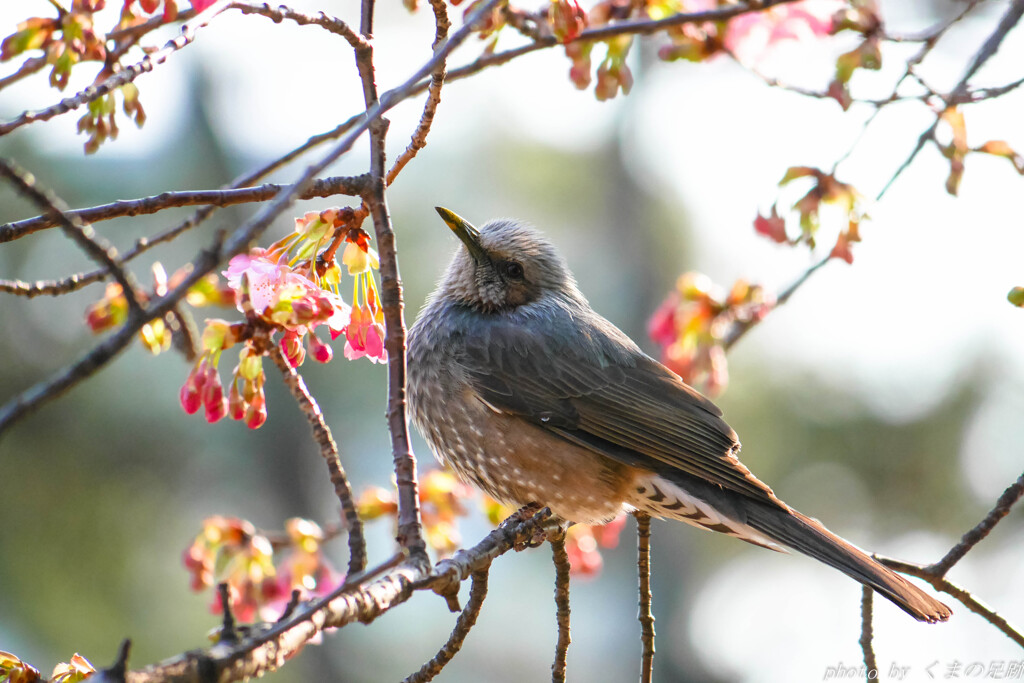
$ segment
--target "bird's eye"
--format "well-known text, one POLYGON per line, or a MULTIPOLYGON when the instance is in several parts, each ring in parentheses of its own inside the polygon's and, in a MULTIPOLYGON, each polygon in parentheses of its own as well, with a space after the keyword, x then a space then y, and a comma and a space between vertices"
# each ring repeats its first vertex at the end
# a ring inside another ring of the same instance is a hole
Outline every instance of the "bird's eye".
POLYGON ((513 261, 503 261, 499 264, 499 268, 502 274, 506 277, 513 280, 522 280, 524 276, 524 271, 522 266, 520 263, 513 261))

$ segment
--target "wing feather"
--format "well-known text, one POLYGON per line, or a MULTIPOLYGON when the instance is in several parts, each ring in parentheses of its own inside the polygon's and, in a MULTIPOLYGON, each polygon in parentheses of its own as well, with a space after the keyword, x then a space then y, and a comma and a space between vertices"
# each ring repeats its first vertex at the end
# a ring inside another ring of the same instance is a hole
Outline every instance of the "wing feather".
POLYGON ((494 408, 517 415, 547 429, 570 442, 582 445, 626 464, 658 470, 675 469, 756 499, 782 505, 767 486, 758 480, 735 457, 740 446, 732 429, 721 418, 721 410, 666 368, 641 352, 618 329, 592 313, 590 319, 576 315, 566 321, 547 317, 547 325, 525 325, 511 318, 494 317, 472 341, 464 344, 456 359, 482 400, 494 408))

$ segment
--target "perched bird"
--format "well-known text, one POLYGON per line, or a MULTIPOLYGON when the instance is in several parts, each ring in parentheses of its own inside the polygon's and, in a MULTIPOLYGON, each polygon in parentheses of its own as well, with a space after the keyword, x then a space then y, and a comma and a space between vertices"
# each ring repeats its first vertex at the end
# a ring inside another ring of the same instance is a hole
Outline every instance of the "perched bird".
POLYGON ((515 221, 495 220, 478 230, 448 209, 436 210, 463 243, 409 333, 409 403, 413 420, 440 461, 496 499, 512 506, 539 503, 566 521, 589 524, 607 522, 625 510, 639 510, 656 517, 678 520, 775 550, 794 549, 827 564, 874 589, 920 621, 944 621, 952 614, 949 608, 808 517, 787 506, 737 459, 740 444, 718 407, 661 364, 642 352, 630 338, 593 310, 578 289, 564 259, 538 231, 515 221))

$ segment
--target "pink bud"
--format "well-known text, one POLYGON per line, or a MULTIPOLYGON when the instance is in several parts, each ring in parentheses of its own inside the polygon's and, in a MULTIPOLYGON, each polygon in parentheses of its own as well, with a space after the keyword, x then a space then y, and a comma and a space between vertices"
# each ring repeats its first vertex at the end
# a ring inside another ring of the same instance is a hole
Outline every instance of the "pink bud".
POLYGON ((254 397, 247 410, 245 416, 247 426, 251 429, 257 429, 263 425, 267 418, 267 412, 264 393, 260 390, 254 397))
POLYGON ((197 412, 202 402, 201 394, 195 388, 189 379, 182 387, 179 394, 180 401, 183 408, 186 413, 191 415, 197 412))
POLYGON ((205 407, 205 413, 207 421, 212 423, 217 421, 224 417, 228 411, 228 402, 223 393, 223 388, 216 368, 212 366, 208 366, 205 375, 206 382, 203 392, 203 404, 205 407))
POLYGON ((292 332, 287 332, 282 338, 280 342, 280 347, 282 352, 292 367, 298 367, 304 362, 305 356, 305 348, 299 335, 292 332))
POLYGON ((210 424, 218 421, 227 415, 228 409, 228 402, 223 396, 221 391, 219 400, 205 403, 205 417, 210 424))
POLYGON ((247 406, 246 402, 239 391, 237 382, 232 382, 231 388, 229 392, 228 407, 230 417, 235 420, 241 420, 245 417, 247 406))
POLYGON ((315 360, 321 363, 327 363, 333 358, 333 349, 327 344, 323 342, 314 334, 310 332, 309 341, 309 347, 313 354, 315 360))
POLYGON ((188 376, 185 384, 179 392, 179 398, 182 406, 187 414, 194 414, 198 409, 202 402, 203 392, 206 382, 206 362, 204 358, 192 370, 188 376))

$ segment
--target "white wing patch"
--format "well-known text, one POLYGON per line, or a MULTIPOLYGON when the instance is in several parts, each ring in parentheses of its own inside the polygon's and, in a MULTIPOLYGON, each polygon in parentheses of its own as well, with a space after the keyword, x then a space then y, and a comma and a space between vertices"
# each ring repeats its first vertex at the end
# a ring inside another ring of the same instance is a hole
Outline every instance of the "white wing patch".
POLYGON ((726 534, 753 544, 781 552, 788 552, 785 548, 763 534, 745 524, 726 516, 706 502, 689 494, 683 489, 670 481, 652 473, 649 477, 636 478, 631 498, 625 502, 637 509, 658 518, 667 518, 684 522, 696 527, 726 534))

